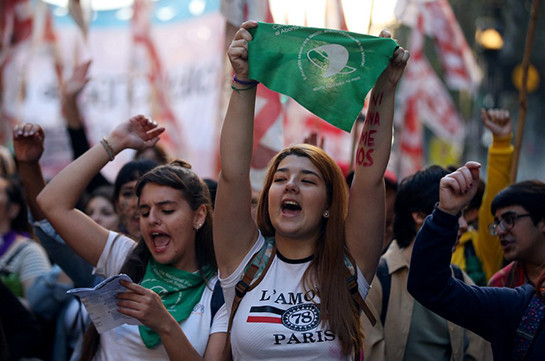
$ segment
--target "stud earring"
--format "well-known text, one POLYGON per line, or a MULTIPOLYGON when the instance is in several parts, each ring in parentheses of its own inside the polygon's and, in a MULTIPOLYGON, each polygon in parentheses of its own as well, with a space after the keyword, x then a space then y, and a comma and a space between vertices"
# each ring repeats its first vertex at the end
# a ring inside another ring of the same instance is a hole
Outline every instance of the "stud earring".
POLYGON ((325 218, 329 218, 329 211, 327 210, 323 213, 323 217, 325 218))

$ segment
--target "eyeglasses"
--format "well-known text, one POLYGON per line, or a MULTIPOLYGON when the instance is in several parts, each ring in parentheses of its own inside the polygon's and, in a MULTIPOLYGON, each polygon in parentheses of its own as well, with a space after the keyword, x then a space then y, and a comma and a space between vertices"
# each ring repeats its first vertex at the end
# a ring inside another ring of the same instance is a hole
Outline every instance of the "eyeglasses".
POLYGON ((499 226, 503 231, 507 231, 513 228, 517 219, 525 217, 530 216, 530 214, 518 214, 511 213, 503 215, 502 219, 495 218, 494 222, 488 226, 489 231, 492 236, 497 236, 497 227, 499 226))

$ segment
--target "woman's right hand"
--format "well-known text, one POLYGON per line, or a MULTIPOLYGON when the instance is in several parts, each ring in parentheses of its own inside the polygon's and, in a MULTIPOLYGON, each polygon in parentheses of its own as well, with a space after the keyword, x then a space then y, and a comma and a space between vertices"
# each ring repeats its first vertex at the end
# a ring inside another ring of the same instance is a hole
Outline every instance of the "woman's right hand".
POLYGON ((110 134, 107 140, 116 155, 117 154, 127 148, 138 150, 140 150, 154 146, 159 139, 159 135, 163 133, 165 129, 164 127, 159 127, 157 123, 144 115, 137 115, 129 119, 129 121, 121 124, 114 129, 110 134))
POLYGON ((33 163, 39 161, 44 151, 44 131, 39 124, 26 123, 21 125, 16 125, 13 130, 13 142, 15 159, 19 162, 24 162, 33 163))
POLYGON ((241 24, 240 29, 236 33, 229 47, 228 52, 229 59, 236 75, 237 79, 245 81, 249 81, 248 48, 248 42, 254 39, 247 29, 249 29, 257 26, 257 21, 250 20, 241 24))

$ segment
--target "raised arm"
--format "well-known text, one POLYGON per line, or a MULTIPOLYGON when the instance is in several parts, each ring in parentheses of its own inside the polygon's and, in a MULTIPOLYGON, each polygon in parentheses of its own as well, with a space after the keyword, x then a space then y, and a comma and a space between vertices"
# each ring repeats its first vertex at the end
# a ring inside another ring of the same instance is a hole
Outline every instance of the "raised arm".
MULTIPOLYGON (((222 170, 219 177, 214 214, 214 242, 216 257, 221 274, 223 278, 231 274, 236 268, 257 237, 258 231, 251 215, 251 187, 249 175, 253 143, 253 127, 256 92, 256 85, 236 83, 235 87, 239 90, 233 90, 221 132, 220 145, 220 157, 222 170)), ((257 26, 257 22, 251 21, 244 22, 235 35, 228 52, 229 59, 234 69, 236 78, 243 82, 252 82, 248 77, 248 42, 253 38, 247 29, 257 26)))
MULTIPOLYGON (((383 177, 389 159, 391 147, 395 94, 398 81, 402 75, 409 58, 409 52, 400 47, 394 53, 388 66, 379 77, 371 93, 369 109, 367 113, 363 129, 356 152, 356 163, 354 171, 354 178, 350 191, 348 216, 346 222, 346 240, 348 248, 366 279, 370 283, 376 271, 384 239, 385 215, 385 193, 383 177)), ((381 37, 392 37, 388 32, 382 31, 381 37)))
POLYGON ((510 176, 511 165, 514 152, 514 148, 511 143, 512 135, 512 120, 507 110, 499 109, 482 110, 481 117, 486 128, 492 132, 493 140, 488 150, 487 171, 487 175, 485 188, 478 216, 478 238, 474 244, 477 254, 480 258, 487 281, 501 268, 503 260, 503 252, 498 237, 490 235, 488 225, 493 222, 494 218, 491 212, 491 204, 494 197, 503 189, 511 183, 510 176))
POLYGON ((45 186, 45 181, 43 177, 39 161, 42 155, 44 148, 44 132, 40 125, 27 123, 22 125, 15 126, 13 132, 13 139, 15 158, 18 170, 25 192, 30 211, 34 220, 38 221, 46 218, 36 201, 36 197, 45 186))
MULTIPOLYGON (((70 141, 73 153, 73 159, 76 159, 89 149, 89 145, 84 124, 84 120, 78 104, 78 98, 90 80, 88 73, 91 63, 91 59, 75 66, 72 74, 66 81, 61 84, 61 100, 63 113, 66 124, 67 131, 70 141)), ((91 192, 100 186, 110 184, 108 180, 99 172, 92 179, 88 184, 86 188, 86 192, 91 192)))
POLYGON ((519 317, 496 317, 496 315, 515 314, 523 310, 524 299, 520 295, 521 289, 469 286, 455 279, 450 268, 451 251, 457 237, 458 222, 461 212, 473 197, 477 190, 480 164, 475 162, 467 162, 464 166, 442 178, 440 183, 439 202, 431 216, 427 217, 416 238, 412 254, 407 289, 414 298, 424 306, 440 316, 474 332, 488 340, 498 329, 505 330, 506 334, 517 327, 511 320, 516 319, 518 324, 519 317))
POLYGON ((107 240, 109 231, 96 223, 89 217, 74 207, 88 183, 100 170, 103 166, 117 154, 127 148, 137 149, 154 145, 158 140, 158 136, 165 130, 144 116, 138 115, 115 128, 103 143, 99 143, 93 147, 62 170, 43 190, 38 196, 37 201, 43 212, 62 238, 83 258, 92 265, 96 265, 107 240))

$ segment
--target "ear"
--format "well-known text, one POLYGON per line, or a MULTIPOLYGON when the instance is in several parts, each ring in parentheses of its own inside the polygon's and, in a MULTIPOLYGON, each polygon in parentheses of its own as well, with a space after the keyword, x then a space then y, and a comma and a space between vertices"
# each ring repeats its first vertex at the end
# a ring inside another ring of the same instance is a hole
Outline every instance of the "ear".
POLYGON ((411 213, 414 223, 415 221, 416 229, 418 230, 422 226, 427 215, 426 215, 422 212, 413 212, 411 213))
POLYGON ((18 215, 21 210, 21 209, 20 205, 16 204, 9 204, 8 207, 7 212, 8 218, 10 221, 15 219, 18 215))
POLYGON ((206 219, 207 213, 207 209, 206 207, 203 203, 195 212, 193 219, 193 225, 195 229, 200 229, 201 227, 204 223, 206 219))

